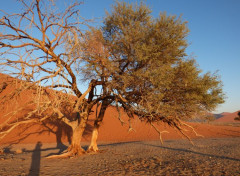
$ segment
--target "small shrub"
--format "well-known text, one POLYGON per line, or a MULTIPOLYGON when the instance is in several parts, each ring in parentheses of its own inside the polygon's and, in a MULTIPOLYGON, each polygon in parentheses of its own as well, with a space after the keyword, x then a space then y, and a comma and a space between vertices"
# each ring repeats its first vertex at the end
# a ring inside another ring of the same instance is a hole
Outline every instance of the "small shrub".
POLYGON ((234 120, 240 121, 240 117, 235 117, 234 120))
POLYGON ((235 117, 234 120, 236 120, 240 121, 240 110, 238 113, 238 117, 235 117))

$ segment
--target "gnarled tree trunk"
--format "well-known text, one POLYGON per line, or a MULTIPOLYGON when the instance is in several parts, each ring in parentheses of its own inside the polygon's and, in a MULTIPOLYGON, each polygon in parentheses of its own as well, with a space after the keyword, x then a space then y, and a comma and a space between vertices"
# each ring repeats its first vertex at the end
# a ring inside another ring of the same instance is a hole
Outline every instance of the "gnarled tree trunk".
POLYGON ((86 122, 85 120, 81 120, 81 122, 74 127, 72 128, 73 132, 72 137, 71 144, 68 148, 67 150, 70 156, 71 155, 80 155, 86 152, 84 150, 81 146, 81 142, 82 136, 86 126, 86 122))
POLYGON ((65 158, 73 156, 77 156, 81 155, 85 153, 85 151, 81 146, 81 142, 84 131, 85 130, 88 118, 88 114, 87 116, 85 112, 84 114, 80 114, 80 117, 82 118, 77 118, 79 119, 71 123, 72 132, 72 137, 71 144, 62 154, 58 155, 53 155, 46 158, 65 158))

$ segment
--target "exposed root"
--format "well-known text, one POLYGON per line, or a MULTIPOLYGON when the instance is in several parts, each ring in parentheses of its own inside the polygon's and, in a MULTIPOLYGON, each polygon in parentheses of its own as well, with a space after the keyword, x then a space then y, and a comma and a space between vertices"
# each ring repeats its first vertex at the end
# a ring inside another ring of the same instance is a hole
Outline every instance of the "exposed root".
POLYGON ((63 151, 63 153, 59 155, 52 155, 45 158, 50 159, 64 158, 68 158, 73 157, 80 156, 86 153, 81 147, 72 146, 72 144, 67 150, 63 151))
POLYGON ((68 153, 63 153, 59 155, 52 155, 45 158, 49 159, 57 159, 64 158, 68 158, 73 156, 73 153, 71 152, 66 152, 68 153))
POLYGON ((99 150, 97 146, 89 146, 87 152, 88 153, 99 153, 99 150))

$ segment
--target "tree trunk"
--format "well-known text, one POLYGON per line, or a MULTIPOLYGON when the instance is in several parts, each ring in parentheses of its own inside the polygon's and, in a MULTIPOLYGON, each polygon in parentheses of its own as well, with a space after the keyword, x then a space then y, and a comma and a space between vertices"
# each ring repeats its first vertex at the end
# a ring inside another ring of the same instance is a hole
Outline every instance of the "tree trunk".
POLYGON ((98 132, 98 128, 96 127, 94 127, 92 134, 92 136, 90 146, 89 146, 87 151, 90 152, 98 152, 99 150, 97 144, 98 132))
POLYGON ((85 151, 81 146, 81 142, 82 136, 86 126, 87 122, 87 115, 84 116, 81 116, 81 119, 79 115, 79 117, 77 121, 73 122, 71 126, 73 131, 72 137, 71 144, 66 151, 59 155, 53 155, 46 158, 65 158, 70 157, 77 156, 81 155, 85 153, 85 151))
POLYGON ((73 156, 78 155, 76 156, 81 155, 86 152, 84 150, 81 146, 81 142, 82 136, 86 126, 86 121, 82 119, 80 124, 78 125, 74 128, 73 129, 73 133, 72 137, 71 144, 68 148, 67 150, 69 154, 73 156))
POLYGON ((99 128, 101 123, 102 123, 106 109, 110 103, 110 102, 106 100, 104 101, 103 101, 101 106, 100 111, 94 123, 94 128, 92 134, 91 142, 89 147, 88 148, 87 152, 98 152, 99 150, 97 145, 98 131, 99 128))

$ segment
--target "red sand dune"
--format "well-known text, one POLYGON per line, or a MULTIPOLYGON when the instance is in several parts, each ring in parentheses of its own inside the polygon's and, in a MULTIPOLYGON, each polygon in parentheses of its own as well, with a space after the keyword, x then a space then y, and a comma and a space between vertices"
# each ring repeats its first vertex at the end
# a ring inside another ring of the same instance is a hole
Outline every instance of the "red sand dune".
MULTIPOLYGON (((133 120, 133 127, 135 131, 128 132, 127 124, 126 126, 121 126, 120 122, 115 118, 113 117, 117 115, 117 114, 116 110, 112 107, 108 108, 103 124, 100 130, 99 140, 102 141, 118 141, 141 140, 156 140, 160 139, 158 134, 154 129, 154 128, 147 124, 143 123, 138 120, 137 119, 133 120)), ((197 133, 198 133, 208 138, 211 137, 235 137, 240 136, 240 128, 238 127, 226 126, 217 126, 205 124, 196 123, 192 123, 189 125, 193 126, 197 133)), ((165 133, 162 135, 163 139, 167 140, 168 139, 175 139, 182 138, 182 135, 181 135, 172 128, 171 128, 165 124, 159 124, 158 127, 161 131, 167 130, 170 133, 165 133)), ((196 138, 195 134, 189 128, 187 134, 193 138, 196 138)))
MULTIPOLYGON (((149 125, 141 122, 136 118, 132 120, 132 125, 135 131, 128 132, 128 124, 121 125, 120 121, 118 119, 118 113, 114 107, 109 107, 106 112, 102 125, 99 131, 99 137, 98 141, 113 142, 129 141, 148 140, 158 140, 159 136, 157 132, 149 125)), ((61 142, 66 142, 70 141, 70 136, 71 130, 65 126, 64 126, 59 123, 58 124, 54 123, 55 124, 44 124, 40 125, 38 124, 28 125, 22 126, 14 130, 2 140, 1 139, 0 144, 4 144, 9 143, 13 144, 16 143, 35 143, 39 141, 44 143, 61 142)), ((205 124, 195 123, 190 123, 196 130, 200 134, 207 138, 212 137, 240 137, 240 127, 226 126, 217 126, 205 124)), ((170 133, 162 134, 163 140, 180 138, 183 137, 173 129, 164 124, 159 124, 158 126, 161 131, 166 130, 170 133)), ((91 137, 91 131, 94 118, 94 112, 90 118, 86 131, 83 137, 83 141, 89 141, 91 137)), ((10 109, 10 105, 9 107, 0 107, 0 123, 3 123, 2 116, 10 109)), ((7 80, 6 75, 0 74, 0 83, 7 80)), ((0 97, 9 93, 11 91, 6 89, 0 95, 0 97)), ((126 123, 127 121, 128 123, 126 114, 122 112, 122 117, 126 123)), ((194 138, 196 137, 190 129, 187 133, 194 138)), ((29 94, 25 93, 25 98, 30 97, 29 94)))
POLYGON ((237 121, 233 119, 236 117, 238 117, 238 115, 237 115, 239 111, 237 111, 233 113, 225 113, 225 112, 221 114, 223 116, 218 119, 214 121, 218 122, 237 122, 237 121))
MULTIPOLYGON (((131 141, 146 140, 159 140, 159 135, 150 125, 143 123, 136 119, 132 120, 132 124, 135 131, 128 132, 128 125, 126 124, 122 126, 120 122, 117 118, 117 111, 112 107, 107 109, 102 126, 100 128, 99 133, 99 137, 98 141, 111 142, 131 141)), ((48 128, 38 125, 31 126, 26 126, 15 130, 4 139, 0 143, 35 143, 39 141, 44 142, 42 143, 61 142, 59 141, 65 142, 69 141, 69 137, 64 129, 64 128, 51 127, 51 132, 48 128)), ((197 132, 207 138, 212 137, 240 137, 240 127, 226 126, 218 126, 205 124, 195 123, 191 123, 197 132)), ((161 136, 163 136, 163 140, 174 139, 182 138, 182 136, 173 129, 163 124, 158 125, 160 130, 166 130, 170 133, 165 133, 161 136)), ((90 141, 91 125, 89 125, 84 136, 83 141, 90 141)), ((197 138, 196 137, 189 128, 188 134, 193 138, 197 138)), ((92 122, 92 117, 89 121, 92 122)), ((127 119, 124 116, 123 119, 127 119)))

